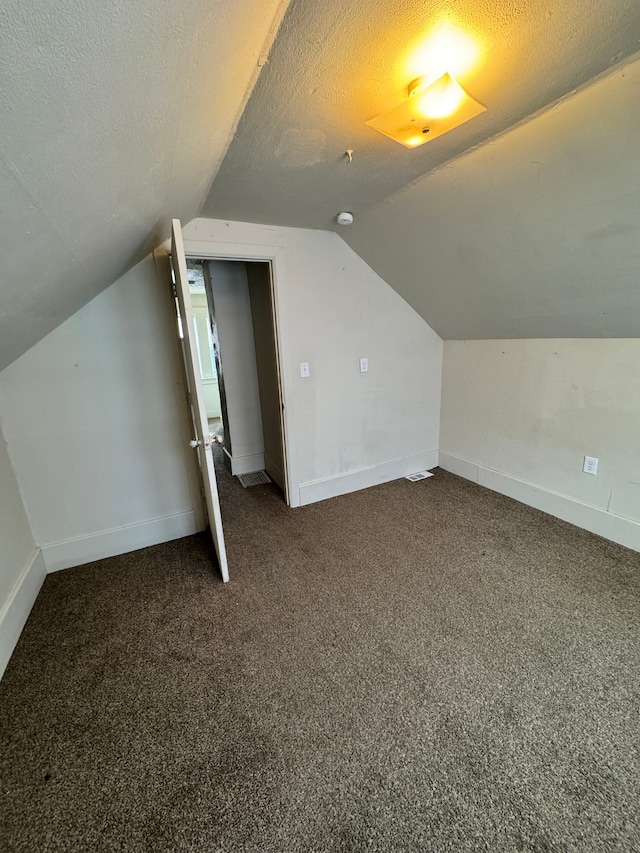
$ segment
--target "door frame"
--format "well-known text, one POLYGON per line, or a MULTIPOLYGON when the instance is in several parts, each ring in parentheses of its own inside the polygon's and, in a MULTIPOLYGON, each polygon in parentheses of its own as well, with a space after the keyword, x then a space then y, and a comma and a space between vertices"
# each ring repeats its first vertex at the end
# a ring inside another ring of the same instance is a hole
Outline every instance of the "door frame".
POLYGON ((299 494, 293 481, 294 466, 291 457, 291 413, 284 380, 283 367, 284 363, 281 332, 282 318, 280 291, 278 284, 282 246, 253 245, 233 243, 219 243, 210 241, 192 240, 185 239, 184 244, 185 257, 189 260, 207 261, 216 260, 243 262, 264 262, 269 264, 270 272, 270 291, 275 339, 276 365, 280 398, 280 417, 283 451, 285 482, 286 486, 284 498, 289 507, 299 506, 299 494))

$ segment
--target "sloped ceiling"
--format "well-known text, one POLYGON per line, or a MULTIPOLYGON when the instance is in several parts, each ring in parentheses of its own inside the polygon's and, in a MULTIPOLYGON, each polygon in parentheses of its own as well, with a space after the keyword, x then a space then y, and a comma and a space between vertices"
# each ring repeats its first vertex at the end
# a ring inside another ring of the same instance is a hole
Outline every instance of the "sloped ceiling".
POLYGON ((341 232, 349 244, 419 312, 442 337, 449 339, 571 337, 640 337, 640 60, 615 72, 534 119, 423 178, 362 215, 352 227, 341 232))
MULTIPOLYGON (((0 253, 0 370, 111 283, 166 237, 170 216, 187 221, 198 215, 307 227, 332 228, 339 209, 353 210, 357 219, 348 241, 442 334, 448 337, 529 334, 634 334, 633 238, 633 210, 637 161, 621 134, 638 131, 608 112, 606 129, 589 119, 592 139, 584 168, 566 186, 574 194, 591 165, 609 160, 618 188, 626 169, 629 189, 604 198, 608 216, 586 224, 603 234, 598 263, 575 267, 557 234, 562 227, 559 212, 551 241, 536 238, 548 254, 540 270, 556 287, 555 300, 537 303, 528 290, 516 307, 512 279, 526 265, 526 233, 537 208, 525 215, 516 199, 532 189, 518 172, 518 145, 503 152, 512 166, 496 173, 496 205, 520 213, 521 228, 509 242, 515 248, 505 267, 498 265, 500 216, 485 223, 484 263, 470 251, 465 262, 448 257, 466 251, 451 234, 469 234, 494 191, 477 172, 498 167, 488 152, 456 164, 457 158, 616 65, 640 47, 640 4, 633 0, 586 3, 576 0, 463 0, 459 3, 387 0, 346 4, 335 0, 160 0, 82 0, 6 0, 0 32, 0 253), (432 27, 445 18, 475 34, 483 48, 477 65, 458 79, 489 109, 482 116, 415 151, 407 151, 364 125, 365 120, 397 103, 413 73, 410 58, 432 27), (575 282, 584 279, 583 298, 570 323, 575 282), (564 323, 548 322, 564 300, 564 323), (354 162, 348 167, 343 152, 354 148, 354 162), (431 215, 436 204, 441 208, 437 228, 431 215), (608 324, 595 324, 600 309, 608 324)), ((603 171, 600 183, 576 197, 573 209, 549 189, 546 206, 571 216, 576 208, 595 205, 607 182, 603 171)), ((544 152, 523 146, 521 156, 540 161, 540 179, 562 187, 544 152)))
POLYGON ((165 238, 170 216, 189 220, 198 213, 286 7, 281 0, 139 0, 57 0, 5 1, 0 38, 2 73, 0 84, 0 280, 0 369, 96 295, 165 238))
POLYGON ((631 197, 638 163, 635 153, 638 82, 620 72, 592 96, 587 84, 610 69, 618 68, 640 48, 640 5, 636 0, 584 3, 580 0, 425 2, 418 0, 380 0, 347 5, 331 0, 292 0, 266 67, 261 74, 203 208, 203 216, 334 230, 339 210, 353 211, 357 224, 339 232, 444 337, 624 336, 638 333, 636 290, 629 275, 637 260, 637 198, 631 197), (423 38, 443 19, 473 34, 482 45, 481 58, 471 72, 457 75, 471 94, 488 108, 484 115, 417 149, 409 151, 364 125, 366 120, 400 102, 413 75, 411 58, 423 38), (511 136, 502 134, 536 114, 541 114, 511 136), (348 166, 344 150, 353 149, 353 162, 348 166), (545 107, 568 98, 545 116, 545 107), (478 147, 497 138, 496 146, 478 147))

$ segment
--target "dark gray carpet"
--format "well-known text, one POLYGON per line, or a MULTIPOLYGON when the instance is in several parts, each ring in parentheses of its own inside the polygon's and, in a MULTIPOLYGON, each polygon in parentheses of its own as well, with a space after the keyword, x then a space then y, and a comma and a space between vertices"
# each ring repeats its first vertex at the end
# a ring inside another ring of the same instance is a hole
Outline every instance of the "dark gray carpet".
POLYGON ((640 851, 639 667, 640 556, 445 473, 415 485, 403 480, 298 510, 287 510, 272 485, 246 489, 224 477, 221 486, 232 582, 224 587, 211 569, 212 548, 202 535, 49 576, 0 688, 2 732, 2 850, 21 851, 640 851))

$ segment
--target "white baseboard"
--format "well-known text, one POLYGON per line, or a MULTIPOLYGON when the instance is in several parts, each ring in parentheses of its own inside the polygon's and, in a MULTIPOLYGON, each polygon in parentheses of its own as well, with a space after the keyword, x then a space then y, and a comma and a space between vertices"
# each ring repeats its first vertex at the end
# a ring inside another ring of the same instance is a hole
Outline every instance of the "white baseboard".
POLYGON ((401 459, 389 461, 381 464, 334 476, 300 484, 300 502, 301 506, 384 483, 400 478, 420 470, 428 470, 437 466, 438 462, 438 451, 433 451, 401 459))
POLYGON ((46 576, 46 569, 40 549, 36 548, 20 572, 8 597, 0 609, 0 679, 5 670, 46 576))
POLYGON ((439 452, 439 464, 443 469, 512 498, 633 550, 640 551, 640 523, 579 501, 572 497, 551 491, 448 453, 439 452))
POLYGON ((225 447, 223 449, 229 462, 232 475, 236 476, 253 472, 265 470, 265 457, 264 453, 251 454, 243 456, 238 456, 230 454, 225 447))
POLYGON ((46 568, 49 573, 136 550, 153 545, 190 535, 198 531, 194 511, 189 511, 95 533, 42 546, 42 552, 46 568))

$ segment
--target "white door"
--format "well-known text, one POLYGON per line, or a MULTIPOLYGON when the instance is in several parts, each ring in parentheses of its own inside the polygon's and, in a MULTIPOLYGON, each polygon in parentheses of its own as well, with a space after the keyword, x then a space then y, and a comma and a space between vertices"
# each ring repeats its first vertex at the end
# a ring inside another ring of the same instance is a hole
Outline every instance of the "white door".
POLYGON ((198 454, 210 528, 223 579, 226 583, 229 578, 218 492, 212 453, 204 393, 198 359, 193 312, 188 283, 188 277, 180 221, 173 219, 172 224, 172 245, 171 258, 182 325, 185 362, 195 436, 190 444, 198 454))

